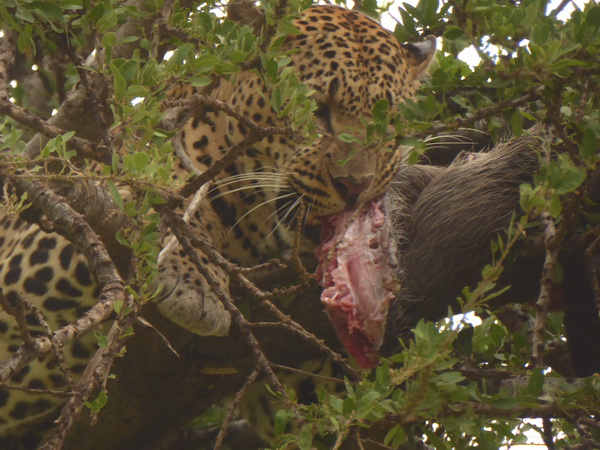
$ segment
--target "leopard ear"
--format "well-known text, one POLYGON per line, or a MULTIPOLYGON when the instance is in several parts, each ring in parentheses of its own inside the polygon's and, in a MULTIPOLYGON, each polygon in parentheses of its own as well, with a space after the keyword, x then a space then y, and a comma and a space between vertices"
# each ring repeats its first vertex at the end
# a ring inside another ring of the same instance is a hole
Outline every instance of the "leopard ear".
POLYGON ((406 51, 407 62, 411 68, 410 70, 413 78, 417 78, 427 69, 435 54, 436 50, 436 39, 433 35, 429 35, 424 40, 420 42, 403 44, 402 46, 406 51))
POLYGON ((258 35, 265 23, 265 15, 263 10, 257 6, 255 2, 251 0, 235 0, 228 4, 226 11, 227 11, 227 18, 241 25, 247 25, 253 29, 254 33, 258 35))

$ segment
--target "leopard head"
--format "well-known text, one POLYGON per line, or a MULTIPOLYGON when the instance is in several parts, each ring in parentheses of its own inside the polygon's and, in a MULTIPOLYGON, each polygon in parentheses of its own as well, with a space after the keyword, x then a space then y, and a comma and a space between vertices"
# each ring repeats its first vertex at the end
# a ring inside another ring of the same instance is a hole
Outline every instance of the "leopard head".
MULTIPOLYGON (((318 106, 314 116, 318 132, 316 138, 302 141, 285 136, 268 136, 250 148, 216 178, 212 199, 213 210, 241 243, 236 250, 220 248, 226 255, 243 264, 252 264, 273 254, 280 255, 293 239, 294 220, 301 206, 305 206, 303 224, 319 222, 322 218, 348 209, 381 195, 390 181, 403 155, 391 144, 384 148, 344 142, 337 137, 342 133, 354 134, 360 142, 365 136, 365 121, 370 120, 373 107, 378 100, 385 99, 391 110, 413 95, 435 52, 435 40, 431 38, 416 44, 400 44, 391 33, 363 14, 334 6, 313 6, 303 12, 295 24, 299 32, 288 36, 282 50, 290 53, 290 65, 300 81, 309 87, 318 106)), ((221 111, 203 110, 199 116, 191 119, 180 134, 182 144, 192 161, 204 169, 222 157, 224 152, 247 137, 250 131, 234 118, 221 111)), ((247 71, 220 83, 212 95, 226 102, 260 126, 288 126, 287 120, 277 116, 269 102, 270 92, 263 78, 255 72, 247 71)), ((302 246, 307 254, 312 253, 310 242, 302 246)), ((255 9, 248 16, 255 19, 255 9)), ((252 20, 252 26, 263 22, 252 20)))

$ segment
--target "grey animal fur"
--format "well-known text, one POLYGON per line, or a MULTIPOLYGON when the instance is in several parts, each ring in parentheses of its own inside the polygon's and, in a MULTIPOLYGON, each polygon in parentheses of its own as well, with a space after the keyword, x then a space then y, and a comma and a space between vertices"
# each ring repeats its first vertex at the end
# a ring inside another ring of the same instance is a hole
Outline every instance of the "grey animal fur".
POLYGON ((408 332, 420 319, 437 320, 446 315, 449 306, 455 306, 457 297, 465 286, 473 286, 481 277, 481 270, 491 259, 490 242, 509 225, 512 216, 519 209, 519 185, 532 180, 539 163, 535 150, 539 146, 541 137, 531 134, 499 144, 491 151, 460 159, 447 168, 414 165, 403 168, 399 173, 389 193, 389 207, 392 211, 399 243, 402 289, 392 306, 387 328, 390 342, 397 341, 394 336, 406 336, 408 332))
MULTIPOLYGON (((539 166, 536 150, 542 145, 543 129, 536 127, 523 136, 499 144, 493 150, 459 159, 446 169, 423 166, 409 166, 400 171, 388 197, 388 207, 395 222, 401 271, 401 291, 391 306, 386 329, 386 338, 383 350, 384 355, 398 349, 398 337, 406 338, 420 319, 435 321, 445 317, 450 306, 457 312, 457 298, 465 286, 474 287, 480 279, 483 267, 492 260, 491 242, 507 229, 514 214, 519 215, 520 185, 532 181, 539 166)), ((598 272, 584 256, 590 244, 576 231, 566 237, 558 259, 563 269, 562 284, 556 288, 563 304, 565 329, 573 373, 579 376, 587 376, 600 371, 600 320, 594 283, 598 272)), ((535 300, 538 295, 543 261, 543 246, 535 245, 536 231, 529 229, 527 239, 520 241, 517 247, 518 257, 510 264, 506 264, 498 284, 512 287, 493 301, 492 307, 505 303, 519 303, 535 300)), ((592 173, 585 189, 588 198, 600 204, 600 176, 597 171, 592 173)))

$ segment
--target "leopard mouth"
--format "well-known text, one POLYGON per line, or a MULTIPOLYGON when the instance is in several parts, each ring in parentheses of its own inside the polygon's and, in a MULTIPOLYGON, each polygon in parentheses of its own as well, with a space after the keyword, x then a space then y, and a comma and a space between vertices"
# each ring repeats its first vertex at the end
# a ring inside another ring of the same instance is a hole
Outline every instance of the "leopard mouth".
POLYGON ((361 208, 350 209, 325 217, 322 222, 321 241, 315 252, 319 262, 315 275, 323 289, 321 298, 340 341, 361 367, 372 368, 379 361, 378 352, 383 340, 389 303, 398 292, 400 286, 397 277, 398 268, 396 246, 392 234, 392 228, 381 199, 373 199, 361 208))

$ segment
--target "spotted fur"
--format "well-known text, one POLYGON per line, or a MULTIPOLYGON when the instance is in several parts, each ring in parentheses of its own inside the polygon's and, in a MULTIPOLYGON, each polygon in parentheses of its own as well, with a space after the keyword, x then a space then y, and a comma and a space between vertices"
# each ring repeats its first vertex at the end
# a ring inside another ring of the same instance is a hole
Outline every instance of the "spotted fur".
MULTIPOLYGON (((302 82, 315 91, 314 98, 319 106, 315 116, 320 133, 315 141, 302 143, 285 136, 268 136, 250 148, 215 179, 211 199, 197 211, 189 224, 229 260, 247 266, 266 261, 275 256, 288 258, 293 241, 293 227, 301 205, 306 206, 305 224, 317 224, 320 217, 335 213, 382 194, 394 174, 401 155, 392 149, 359 148, 357 144, 344 143, 335 137, 342 132, 364 136, 363 120, 369 118, 376 100, 386 99, 392 107, 413 96, 421 75, 431 60, 436 45, 430 40, 420 44, 400 45, 392 34, 364 15, 335 6, 315 6, 305 11, 296 23, 300 33, 289 36, 283 50, 291 50, 291 66, 302 82)), ((97 299, 96 285, 84 260, 65 239, 13 217, 0 218, 0 284, 10 304, 15 306, 23 295, 42 311, 53 330, 81 316, 97 299)), ((229 329, 230 317, 208 284, 181 250, 177 249, 160 267, 157 283, 164 286, 158 308, 174 322, 195 333, 205 335, 226 335, 229 329)), ((194 165, 202 171, 221 158, 225 151, 248 135, 247 128, 225 113, 211 108, 205 108, 188 121, 179 132, 178 140, 194 165)), ((261 126, 287 126, 286 120, 279 118, 272 110, 264 81, 256 72, 245 72, 219 83, 212 94, 261 126)), ((15 430, 15 425, 37 420, 54 409, 56 398, 0 389, 0 435, 15 430)), ((33 363, 10 381, 27 387, 54 389, 65 385, 52 354, 33 363)), ((4 311, 0 317, 0 356, 6 357, 15 351, 21 340, 17 325, 4 311)), ((82 370, 91 351, 89 345, 77 342, 67 350, 66 357, 75 374, 82 370)), ((201 256, 223 292, 228 292, 228 275, 201 256)), ((314 243, 307 232, 300 245, 301 254, 310 256, 314 243)), ((44 333, 32 315, 28 319, 34 334, 44 333)), ((177 176, 188 176, 182 162, 176 168, 177 176)), ((185 87, 178 95, 194 94, 194 89, 185 87)))

